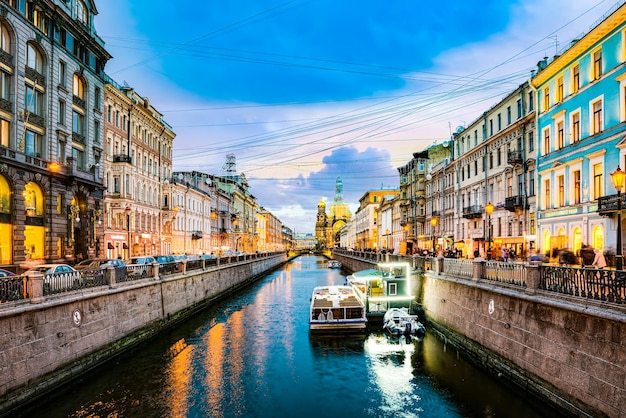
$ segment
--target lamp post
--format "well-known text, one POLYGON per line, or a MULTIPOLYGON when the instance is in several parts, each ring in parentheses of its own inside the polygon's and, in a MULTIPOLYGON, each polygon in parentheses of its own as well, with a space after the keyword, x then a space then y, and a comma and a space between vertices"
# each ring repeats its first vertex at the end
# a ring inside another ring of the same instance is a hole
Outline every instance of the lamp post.
POLYGON ((432 234, 432 244, 433 254, 436 254, 435 250, 436 241, 435 230, 438 222, 438 218, 437 217, 433 217, 431 218, 432 234))
POLYGON ((486 212, 488 216, 487 225, 487 242, 488 240, 487 249, 487 259, 490 260, 491 258, 491 238, 492 240, 491 233, 491 215, 494 209, 494 205, 490 202, 486 204, 485 208, 485 212, 486 212))
POLYGON ((618 166, 615 172, 611 173, 611 176, 614 186, 617 191, 617 241, 616 264, 616 270, 623 270, 623 257, 622 242, 621 219, 622 205, 621 192, 624 186, 624 182, 626 178, 626 173, 618 166))

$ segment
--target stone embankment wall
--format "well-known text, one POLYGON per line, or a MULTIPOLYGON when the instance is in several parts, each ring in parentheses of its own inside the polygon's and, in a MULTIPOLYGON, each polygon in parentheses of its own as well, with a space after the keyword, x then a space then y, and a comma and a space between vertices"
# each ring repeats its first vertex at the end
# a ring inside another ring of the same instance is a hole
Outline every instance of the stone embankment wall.
MULTIPOLYGON (((506 384, 513 383, 561 408, 573 416, 626 418, 626 309, 619 305, 525 289, 479 279, 470 280, 454 278, 427 272, 422 278, 418 296, 428 320, 428 329, 478 364, 502 379, 506 384)), ((363 261, 335 256, 348 269, 363 269, 363 261)))
POLYGON ((4 416, 24 402, 30 401, 98 365, 119 353, 147 339, 214 301, 247 285, 287 261, 285 253, 274 256, 161 278, 152 278, 89 289, 48 298, 38 303, 25 302, 0 309, 0 381, 0 416, 4 416))

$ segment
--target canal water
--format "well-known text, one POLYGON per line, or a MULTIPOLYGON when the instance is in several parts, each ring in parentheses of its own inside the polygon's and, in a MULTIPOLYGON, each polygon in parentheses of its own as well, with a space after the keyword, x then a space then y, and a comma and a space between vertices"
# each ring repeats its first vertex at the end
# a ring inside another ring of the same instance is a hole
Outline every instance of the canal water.
POLYGON ((174 329, 119 357, 38 403, 36 407, 16 415, 23 417, 108 417, 112 418, 163 417, 322 417, 326 418, 381 417, 559 417, 558 413, 502 380, 490 376, 466 362, 455 351, 428 333, 423 341, 408 344, 391 342, 381 332, 372 332, 360 337, 317 337, 309 335, 307 315, 312 288, 319 285, 342 284, 346 279, 338 269, 327 269, 325 259, 314 256, 303 256, 293 260, 244 291, 200 313, 174 329))

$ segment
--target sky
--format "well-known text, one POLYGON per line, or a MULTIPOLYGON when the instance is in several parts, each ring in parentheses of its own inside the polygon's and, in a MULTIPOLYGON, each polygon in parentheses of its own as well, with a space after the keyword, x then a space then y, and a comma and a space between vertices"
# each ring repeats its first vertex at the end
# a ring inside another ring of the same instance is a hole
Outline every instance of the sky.
POLYGON ((227 154, 236 155, 236 172, 245 174, 257 202, 297 233, 314 233, 318 201, 332 205, 337 177, 343 180, 343 199, 355 213, 360 198, 369 190, 399 188, 398 169, 410 161, 413 153, 448 140, 459 127, 466 126, 529 78, 539 59, 556 55, 593 26, 616 5, 617 0, 474 0, 433 2, 413 0, 241 0, 188 2, 179 8, 169 0, 96 0, 95 28, 112 57, 104 71, 119 84, 126 83, 162 113, 175 133, 173 165, 174 171, 198 171, 222 176, 227 154))

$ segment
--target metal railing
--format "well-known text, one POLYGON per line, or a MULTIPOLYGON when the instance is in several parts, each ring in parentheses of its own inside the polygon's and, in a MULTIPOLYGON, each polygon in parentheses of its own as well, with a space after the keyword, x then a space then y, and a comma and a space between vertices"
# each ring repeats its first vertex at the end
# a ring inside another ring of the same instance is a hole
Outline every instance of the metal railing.
MULTIPOLYGON (((121 283, 155 277, 155 265, 159 276, 167 276, 177 274, 185 274, 192 271, 200 271, 222 265, 254 260, 273 256, 282 252, 262 252, 264 253, 243 254, 227 257, 203 258, 159 264, 130 265, 119 267, 91 268, 71 272, 48 274, 36 274, 42 284, 38 294, 43 297, 82 290, 89 288, 108 286, 114 282, 121 283)), ((31 293, 32 288, 33 276, 29 274, 25 274, 18 276, 0 277, 0 304, 28 300, 33 297, 31 293)))
POLYGON ((394 255, 387 255, 388 259, 382 260, 375 252, 367 251, 350 251, 343 249, 334 249, 334 253, 374 264, 383 261, 405 261, 410 263, 416 274, 433 273, 443 277, 447 276, 475 281, 486 281, 522 291, 540 291, 547 295, 566 295, 583 300, 594 300, 612 304, 626 305, 626 270, 582 268, 536 263, 489 261, 482 259, 460 259, 422 256, 394 255), (531 273, 536 275, 535 281, 528 281, 531 273), (528 266, 536 268, 532 272, 528 266))

